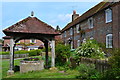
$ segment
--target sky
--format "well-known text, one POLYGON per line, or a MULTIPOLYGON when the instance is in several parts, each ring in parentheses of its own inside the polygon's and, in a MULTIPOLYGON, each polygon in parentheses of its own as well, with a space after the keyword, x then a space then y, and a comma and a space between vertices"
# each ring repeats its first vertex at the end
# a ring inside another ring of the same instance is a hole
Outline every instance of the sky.
POLYGON ((5 36, 3 32, 1 31, 6 28, 7 28, 12 25, 20 21, 21 20, 26 18, 31 15, 31 11, 35 12, 34 13, 34 16, 46 23, 50 25, 55 28, 56 28, 57 25, 59 25, 61 29, 65 27, 69 22, 71 22, 73 10, 77 10, 75 11, 80 15, 82 14, 97 4, 99 3, 97 2, 3 2, 1 3, 0 4, 0 23, 1 21, 0 28, 0 39, 4 36, 5 36))

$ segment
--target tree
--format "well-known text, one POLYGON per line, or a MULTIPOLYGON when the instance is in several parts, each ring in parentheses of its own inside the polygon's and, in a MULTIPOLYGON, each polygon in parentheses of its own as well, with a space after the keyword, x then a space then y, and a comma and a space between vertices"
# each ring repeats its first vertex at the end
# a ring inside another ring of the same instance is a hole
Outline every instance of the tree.
POLYGON ((57 24, 56 31, 60 31, 60 28, 57 24))

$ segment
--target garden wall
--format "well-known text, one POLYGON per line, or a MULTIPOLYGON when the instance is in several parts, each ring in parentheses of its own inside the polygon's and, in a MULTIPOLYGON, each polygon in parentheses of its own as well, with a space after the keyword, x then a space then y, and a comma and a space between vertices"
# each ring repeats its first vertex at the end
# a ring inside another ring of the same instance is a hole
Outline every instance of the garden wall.
POLYGON ((102 60, 98 59, 86 58, 80 58, 81 63, 80 61, 80 63, 95 64, 96 69, 100 71, 101 72, 102 72, 110 68, 110 65, 108 64, 108 60, 102 60))
MULTIPOLYGON (((14 58, 22 58, 30 56, 29 55, 29 53, 25 53, 27 54, 14 54, 14 58)), ((0 59, 9 59, 10 57, 10 55, 0 55, 0 59)))

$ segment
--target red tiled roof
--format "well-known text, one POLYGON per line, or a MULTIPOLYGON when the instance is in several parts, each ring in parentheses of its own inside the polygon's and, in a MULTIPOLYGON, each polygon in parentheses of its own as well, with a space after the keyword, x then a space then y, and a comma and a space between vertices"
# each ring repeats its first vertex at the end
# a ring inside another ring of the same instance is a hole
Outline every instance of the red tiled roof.
POLYGON ((80 16, 72 22, 68 23, 61 31, 62 32, 68 29, 78 23, 88 18, 102 10, 106 8, 112 4, 112 2, 101 2, 95 6, 94 7, 90 9, 86 12, 80 16))
POLYGON ((35 17, 27 17, 27 18, 11 26, 4 30, 3 31, 4 33, 9 32, 23 33, 34 33, 47 34, 53 34, 56 35, 61 33, 55 31, 55 29, 51 27, 51 26, 47 24, 35 17))

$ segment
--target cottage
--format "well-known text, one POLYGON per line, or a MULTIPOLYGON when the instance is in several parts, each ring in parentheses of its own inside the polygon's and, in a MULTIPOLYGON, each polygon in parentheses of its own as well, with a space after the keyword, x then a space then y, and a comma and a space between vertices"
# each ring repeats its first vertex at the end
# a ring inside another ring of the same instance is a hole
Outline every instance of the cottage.
POLYGON ((101 2, 80 16, 75 12, 77 11, 73 11, 72 20, 73 21, 69 23, 62 29, 61 34, 62 32, 62 40, 63 40, 65 45, 68 44, 70 44, 72 49, 76 48, 83 42, 87 39, 94 39, 101 43, 104 43, 106 46, 106 48, 120 48, 120 13, 119 15, 120 11, 120 2, 101 2))

